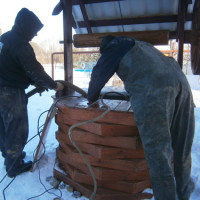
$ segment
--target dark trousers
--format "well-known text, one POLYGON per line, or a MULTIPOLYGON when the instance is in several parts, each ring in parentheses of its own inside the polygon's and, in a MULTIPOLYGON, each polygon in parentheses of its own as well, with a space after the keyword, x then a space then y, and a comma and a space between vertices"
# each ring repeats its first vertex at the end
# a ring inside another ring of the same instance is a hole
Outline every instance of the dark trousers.
POLYGON ((24 91, 23 89, 8 87, 2 87, 1 85, 0 90, 0 149, 2 153, 2 155, 5 159, 6 168, 7 170, 11 167, 15 165, 16 166, 21 162, 20 157, 26 143, 28 136, 28 126, 27 105, 28 101, 24 91))
MULTIPOLYGON (((195 124, 194 115, 194 105, 191 93, 188 84, 185 82, 184 84, 180 84, 180 88, 167 87, 156 90, 152 90, 149 94, 147 93, 145 97, 148 98, 142 107, 136 107, 134 113, 136 122, 139 130, 145 153, 145 155, 149 168, 150 174, 155 200, 177 200, 176 196, 178 196, 178 200, 189 200, 190 195, 194 187, 190 177, 191 173, 191 149, 193 141, 195 124), (173 153, 174 167, 174 171, 172 167, 171 156, 173 153)), ((131 99, 132 106, 134 107, 135 103, 134 99, 131 99)))

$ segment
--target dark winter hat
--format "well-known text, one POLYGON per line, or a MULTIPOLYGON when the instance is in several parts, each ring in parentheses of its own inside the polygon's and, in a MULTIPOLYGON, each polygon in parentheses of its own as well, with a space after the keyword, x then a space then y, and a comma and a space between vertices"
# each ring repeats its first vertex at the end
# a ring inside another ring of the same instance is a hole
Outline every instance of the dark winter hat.
POLYGON ((16 26, 18 30, 22 33, 25 38, 29 41, 32 39, 43 26, 43 25, 39 19, 34 13, 30 11, 26 8, 22 8, 18 13, 15 20, 15 24, 14 27, 16 26))
POLYGON ((100 44, 100 53, 102 54, 109 42, 110 42, 117 37, 113 36, 114 35, 106 35, 108 36, 104 36, 100 44))

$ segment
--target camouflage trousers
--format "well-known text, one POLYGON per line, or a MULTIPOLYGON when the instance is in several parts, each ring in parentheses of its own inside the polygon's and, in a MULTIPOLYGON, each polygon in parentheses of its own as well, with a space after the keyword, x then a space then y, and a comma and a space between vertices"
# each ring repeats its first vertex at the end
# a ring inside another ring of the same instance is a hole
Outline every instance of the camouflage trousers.
POLYGON ((23 89, 8 87, 2 87, 1 85, 0 90, 0 149, 2 153, 2 155, 5 159, 6 168, 11 167, 14 163, 14 161, 17 166, 17 162, 20 162, 20 158, 19 158, 23 150, 27 140, 28 136, 28 126, 27 105, 28 101, 24 91, 23 89))
POLYGON ((135 106, 141 104, 142 99, 135 99, 131 98, 131 102, 134 112, 134 117, 139 130, 140 135, 144 149, 146 158, 149 168, 150 174, 155 200, 189 200, 190 195, 194 188, 194 185, 191 179, 191 149, 193 141, 195 124, 194 115, 194 105, 191 92, 187 84, 183 84, 180 90, 171 87, 161 88, 156 90, 151 90, 151 93, 146 96, 143 106, 135 106), (172 154, 173 156, 173 165, 172 162, 172 154))

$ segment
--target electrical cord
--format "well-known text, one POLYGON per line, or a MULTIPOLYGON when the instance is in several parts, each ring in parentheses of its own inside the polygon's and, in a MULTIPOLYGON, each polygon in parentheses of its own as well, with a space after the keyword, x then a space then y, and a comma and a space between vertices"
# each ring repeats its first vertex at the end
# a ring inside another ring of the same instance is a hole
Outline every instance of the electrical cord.
MULTIPOLYGON (((45 194, 46 193, 52 194, 60 199, 62 198, 62 191, 58 188, 56 189, 60 192, 60 196, 59 196, 54 193, 48 191, 52 190, 56 188, 53 188, 47 189, 43 183, 42 183, 40 174, 40 170, 38 164, 42 157, 44 156, 45 152, 45 146, 42 140, 40 133, 42 133, 43 130, 39 131, 41 127, 44 127, 44 123, 42 126, 39 126, 39 122, 42 115, 43 114, 46 112, 48 112, 47 116, 49 113, 51 109, 53 111, 56 106, 57 103, 62 99, 72 97, 81 97, 79 96, 61 96, 63 97, 59 97, 52 105, 49 110, 45 111, 42 113, 40 115, 38 119, 38 123, 36 124, 38 124, 37 128, 38 130, 38 134, 36 136, 38 135, 40 139, 40 141, 43 146, 44 151, 39 159, 34 162, 36 163, 39 173, 39 180, 43 187, 44 187, 45 191, 42 193, 36 196, 31 197, 26 200, 28 200, 36 198, 41 196, 45 194)), ((50 119, 51 118, 48 118, 47 123, 48 124, 50 119)), ((36 152, 37 148, 33 151, 36 152)), ((33 157, 35 157, 34 153, 33 152, 33 157)), ((55 164, 54 165, 55 167, 55 164)))
MULTIPOLYGON (((110 112, 110 107, 103 102, 103 100, 104 96, 110 93, 113 93, 121 95, 127 100, 126 96, 123 95, 123 94, 116 92, 108 92, 101 96, 101 102, 106 109, 106 111, 104 112, 99 116, 93 119, 83 122, 73 125, 69 128, 69 130, 68 135, 71 141, 74 146, 78 151, 85 162, 90 172, 93 179, 94 185, 94 189, 92 195, 90 196, 90 200, 94 200, 97 190, 97 184, 95 175, 92 168, 90 164, 78 146, 77 146, 72 137, 72 130, 77 127, 82 125, 85 124, 91 123, 98 120, 102 118, 109 112, 110 112)), ((45 125, 39 126, 39 122, 42 115, 45 113, 50 111, 50 109, 41 113, 38 119, 38 123, 37 130, 38 128, 38 133, 27 141, 25 145, 28 143, 38 135, 43 146, 44 151, 43 152, 39 159, 35 161, 36 164, 38 168, 39 174, 39 178, 40 182, 43 186, 45 190, 44 192, 39 195, 32 197, 28 198, 27 200, 28 200, 39 197, 46 193, 47 192, 56 196, 60 198, 62 198, 62 191, 59 189, 61 196, 59 196, 54 193, 50 193, 49 191, 56 188, 53 188, 47 189, 44 185, 41 180, 40 171, 38 164, 38 163, 44 155, 45 153, 45 146, 40 135, 43 130, 39 130, 45 125)), ((5 190, 9 187, 14 180, 15 180, 16 176, 15 176, 5 188, 4 187, 3 194, 4 200, 6 200, 5 194, 5 190)), ((53 105, 54 109, 56 105, 61 99, 68 97, 80 97, 78 96, 62 96, 64 97, 60 97, 53 105)), ((0 182, 1 184, 3 180, 4 180, 7 175, 7 173, 0 182)), ((11 167, 14 165, 18 158, 17 157, 14 163, 11 167)), ((91 107, 94 103, 90 105, 91 107)), ((48 120, 47 124, 49 122, 48 120)), ((35 150, 36 151, 37 147, 35 150)))
MULTIPOLYGON (((27 141, 25 145, 26 145, 37 136, 39 135, 39 132, 36 134, 31 138, 27 141)), ((12 169, 12 168, 16 162, 20 155, 18 155, 11 166, 8 171, 11 169, 12 169)), ((6 177, 7 175, 7 172, 4 177, 3 177, 0 182, 1 184, 6 177)), ((44 112, 40 114, 39 119, 40 117, 40 116, 46 112, 49 112, 47 111, 49 110, 45 111, 44 112)), ((25 168, 21 169, 22 170, 25 168)), ((15 178, 15 177, 14 176, 14 178, 15 178)))
MULTIPOLYGON (((40 139, 40 141, 42 145, 44 150, 40 158, 35 162, 37 166, 39 173, 39 180, 43 187, 44 187, 45 191, 39 195, 28 198, 27 200, 33 199, 43 195, 47 192, 50 194, 52 194, 57 197, 61 199, 62 197, 62 192, 60 189, 56 189, 59 190, 61 195, 59 196, 54 193, 48 192, 51 190, 56 188, 53 188, 47 189, 43 183, 42 183, 40 174, 40 170, 38 164, 38 163, 43 156, 44 156, 45 152, 45 146, 43 142, 40 134, 38 134, 40 139)), ((53 112, 55 108, 57 103, 63 98, 67 98, 66 97, 65 95, 64 97, 61 97, 53 103, 49 110, 45 111, 39 116, 38 121, 38 130, 39 132, 40 128, 44 126, 44 123, 43 125, 39 127, 39 122, 40 118, 43 113, 48 112, 47 116, 51 110, 53 112)), ((50 118, 49 117, 46 123, 48 124, 50 122, 50 118)), ((66 96, 68 97, 75 97, 73 96, 66 96)), ((33 152, 33 157, 35 157, 34 153, 33 152)), ((34 152, 38 149, 36 148, 34 152)), ((40 131, 40 132, 41 133, 43 130, 40 131)))
MULTIPOLYGON (((43 141, 41 137, 41 134, 38 134, 42 145, 44 150, 42 154, 38 160, 35 161, 37 162, 35 162, 38 169, 39 175, 39 180, 41 184, 44 188, 45 190, 42 194, 32 197, 28 199, 26 200, 28 200, 39 197, 40 196, 41 196, 47 192, 50 194, 52 194, 57 197, 62 198, 62 192, 59 188, 58 190, 60 191, 61 195, 59 196, 54 193, 50 192, 49 191, 53 189, 56 189, 54 188, 47 189, 43 183, 41 179, 40 171, 39 164, 38 166, 40 159, 41 161, 41 159, 45 154, 46 150, 45 149, 45 143, 44 145, 43 141)), ((41 116, 38 118, 38 127, 37 127, 39 132, 42 133, 43 129, 41 131, 40 128, 45 126, 44 125, 44 124, 41 126, 39 126, 39 124, 40 118, 43 115, 39 115, 41 116)), ((48 114, 46 115, 48 115, 52 107, 52 111, 53 111, 57 103, 58 102, 54 103, 48 111, 44 111, 42 114, 46 112, 48 112, 48 114)), ((50 118, 48 118, 47 123, 47 125, 50 121, 50 118)), ((33 159, 35 156, 33 152, 33 154, 33 159)), ((34 152, 36 152, 37 148, 36 148, 34 152)))
MULTIPOLYGON (((40 133, 42 132, 42 130, 40 131, 40 129, 43 125, 39 127, 39 121, 42 115, 45 113, 51 111, 49 110, 51 109, 47 110, 40 114, 39 118, 38 119, 38 125, 37 127, 38 133, 28 140, 25 145, 26 145, 33 139, 37 136, 39 136, 39 137, 44 149, 44 151, 40 158, 33 163, 37 163, 36 164, 38 163, 45 153, 45 146, 42 140, 41 139, 40 133)), ((3 196, 4 200, 6 200, 5 192, 7 188, 11 185, 11 183, 15 180, 16 176, 15 176, 3 190, 3 196)), ((17 158, 16 158, 11 166, 8 171, 13 167, 20 155, 18 155, 17 158)), ((7 175, 7 172, 4 177, 0 180, 0 182, 1 184, 6 177, 7 175)), ((62 97, 60 98, 54 103, 54 107, 56 106, 57 102, 63 98, 65 97, 62 97)), ((47 190, 45 187, 45 191, 44 193, 48 192, 51 189, 47 190)), ((40 177, 40 173, 39 175, 39 179, 42 185, 44 186, 41 181, 40 177)), ((26 168, 22 168, 19 172, 19 174, 21 170, 22 171, 26 168)), ((55 196, 60 197, 58 196, 53 193, 55 196)), ((35 150, 36 152, 37 147, 35 150)), ((62 193, 61 190, 60 192, 62 193)), ((33 198, 32 196, 31 198, 33 198)))
MULTIPOLYGON (((38 133, 27 141, 25 145, 29 143, 31 140, 37 136, 39 136, 41 142, 43 146, 44 150, 43 154, 41 155, 39 159, 35 162, 38 168, 39 174, 39 178, 40 182, 43 186, 45 188, 45 192, 43 194, 47 192, 49 193, 49 191, 53 189, 53 188, 47 190, 43 183, 42 182, 40 176, 40 170, 38 164, 38 163, 44 155, 45 153, 45 146, 42 140, 41 141, 41 137, 40 135, 42 131, 42 129, 40 132, 39 128, 40 130, 39 123, 40 119, 43 114, 49 111, 48 109, 47 111, 45 111, 42 113, 40 115, 38 119, 38 125, 37 130, 38 128, 38 133)), ((4 200, 6 200, 5 192, 7 188, 11 185, 11 183, 15 180, 16 176, 10 181, 10 182, 3 190, 3 194, 4 200)), ((51 194, 56 195, 54 196, 61 197, 53 193, 50 193, 51 194)), ((11 167, 12 169, 12 167, 15 163, 18 158, 17 158, 14 163, 11 167)), ((34 197, 29 198, 32 199, 38 197, 38 196, 34 197)), ((7 174, 3 177, 5 178, 7 175, 7 174)), ((33 151, 36 151, 37 147, 36 149, 33 151)), ((22 171, 24 168, 21 169, 21 170, 22 171)))

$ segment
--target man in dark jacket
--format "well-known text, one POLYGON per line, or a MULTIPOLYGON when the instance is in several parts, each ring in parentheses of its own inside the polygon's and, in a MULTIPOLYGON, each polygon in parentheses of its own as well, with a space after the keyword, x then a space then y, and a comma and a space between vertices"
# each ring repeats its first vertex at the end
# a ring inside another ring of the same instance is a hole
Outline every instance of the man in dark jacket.
POLYGON ((28 101, 24 90, 31 84, 33 84, 48 89, 53 89, 57 91, 64 89, 62 83, 53 81, 49 75, 44 70, 40 63, 36 59, 34 51, 29 43, 32 39, 43 26, 43 25, 35 14, 24 7, 19 12, 16 17, 14 26, 13 26, 12 30, 7 32, 0 37, 0 149, 5 160, 6 170, 9 177, 14 177, 23 172, 27 171, 31 168, 32 162, 24 162, 25 153, 23 150, 28 138, 28 126, 27 105, 28 101))
POLYGON ((179 200, 189 200, 190 195, 194 188, 194 184, 190 177, 191 171, 191 147, 193 142, 194 130, 194 105, 190 87, 185 76, 182 72, 180 67, 177 62, 173 59, 165 56, 150 44, 127 37, 123 37, 105 36, 102 41, 100 47, 101 56, 93 70, 89 86, 88 95, 89 103, 95 102, 98 98, 101 90, 115 72, 124 83, 126 91, 129 93, 135 121, 139 130, 140 136, 144 147, 145 155, 149 168, 155 200, 176 200, 176 194, 179 200), (171 159, 172 151, 174 160, 174 174, 171 165, 171 159))

